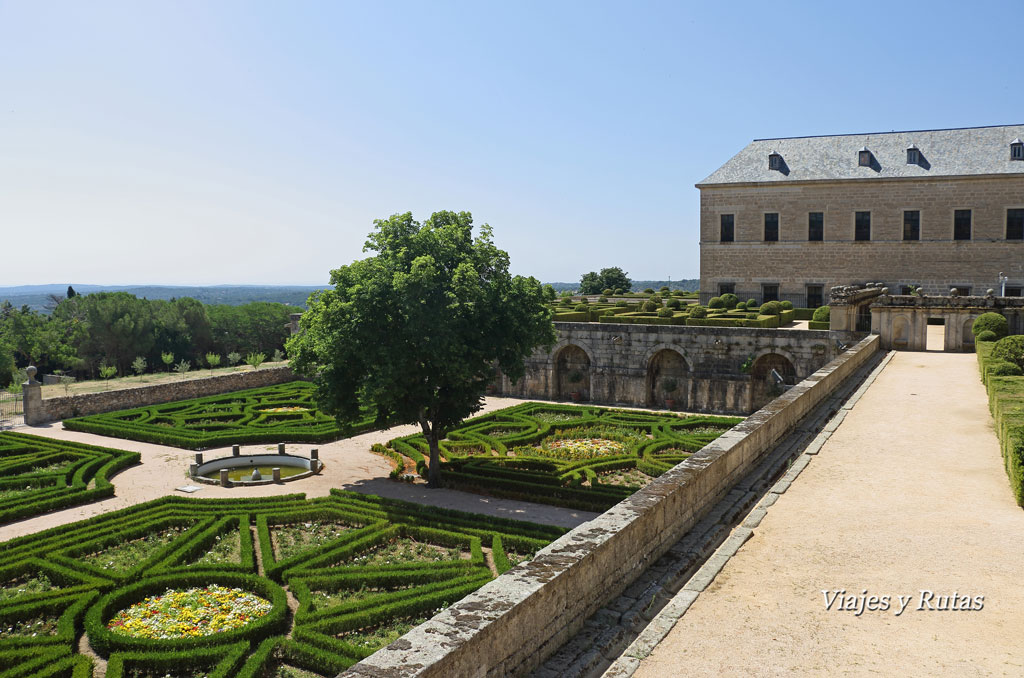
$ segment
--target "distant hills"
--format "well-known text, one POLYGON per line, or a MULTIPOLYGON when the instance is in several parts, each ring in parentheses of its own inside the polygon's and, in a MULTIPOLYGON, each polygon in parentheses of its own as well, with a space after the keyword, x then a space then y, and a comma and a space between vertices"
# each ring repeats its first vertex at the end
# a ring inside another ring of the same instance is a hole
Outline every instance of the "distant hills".
MULTIPOLYGON (((326 288, 315 286, 268 286, 246 285, 192 286, 170 286, 148 285, 109 286, 103 285, 71 284, 78 294, 120 291, 126 292, 141 298, 156 299, 166 299, 190 297, 207 304, 239 305, 256 301, 276 302, 305 308, 308 297, 314 291, 326 288)), ((68 284, 49 284, 0 287, 0 303, 6 300, 16 307, 26 305, 34 310, 48 312, 53 306, 52 295, 63 299, 67 290, 68 284)), ((685 279, 669 281, 633 281, 633 290, 658 289, 663 286, 686 291, 695 291, 699 289, 699 279, 685 279)), ((579 282, 550 282, 556 291, 575 290, 579 287, 579 282)))
MULTIPOLYGON (((156 299, 168 299, 186 297, 194 298, 207 304, 217 304, 238 305, 256 301, 276 302, 304 308, 309 295, 314 291, 325 288, 314 286, 259 286, 237 285, 203 286, 116 286, 71 284, 77 294, 87 294, 97 292, 126 292, 141 298, 156 299)), ((48 311, 53 305, 50 295, 64 298, 68 284, 50 284, 0 287, 0 303, 6 300, 16 307, 27 305, 36 311, 48 311)))

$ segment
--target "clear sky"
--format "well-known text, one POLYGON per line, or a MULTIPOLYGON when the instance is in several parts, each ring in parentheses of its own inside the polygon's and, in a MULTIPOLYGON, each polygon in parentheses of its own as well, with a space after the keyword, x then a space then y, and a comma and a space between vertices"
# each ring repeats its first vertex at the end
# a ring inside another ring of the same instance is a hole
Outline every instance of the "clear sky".
POLYGON ((1021 38, 1024 2, 573 2, 329 2, 193 1, 0 2, 0 285, 59 283, 137 284, 325 284, 329 270, 359 257, 373 219, 408 210, 421 219, 438 209, 465 210, 492 226, 515 271, 549 281, 573 281, 586 271, 621 265, 634 279, 697 278, 699 200, 694 186, 754 138, 1024 123, 1021 38))

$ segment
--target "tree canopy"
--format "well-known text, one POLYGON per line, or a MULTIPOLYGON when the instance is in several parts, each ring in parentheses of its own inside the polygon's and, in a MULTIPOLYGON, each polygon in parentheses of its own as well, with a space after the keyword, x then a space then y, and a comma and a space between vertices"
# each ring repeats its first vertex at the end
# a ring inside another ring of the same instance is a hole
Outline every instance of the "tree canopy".
POLYGON ((364 405, 375 407, 379 424, 418 423, 430 446, 429 480, 432 487, 440 484, 439 444, 447 429, 480 409, 486 385, 493 379, 495 365, 513 381, 525 374, 524 360, 536 347, 554 344, 555 332, 541 285, 535 278, 510 275, 508 254, 494 246, 491 228, 484 223, 474 239, 471 213, 441 211, 419 224, 409 212, 376 221, 363 250, 377 254, 330 272, 333 289, 314 294, 301 321, 301 332, 287 343, 293 368, 315 380, 318 407, 345 423, 357 420, 364 405))
POLYGON ((606 289, 622 289, 627 292, 631 289, 632 283, 627 274, 619 267, 602 268, 599 273, 589 272, 582 276, 580 284, 580 294, 600 294, 606 289))

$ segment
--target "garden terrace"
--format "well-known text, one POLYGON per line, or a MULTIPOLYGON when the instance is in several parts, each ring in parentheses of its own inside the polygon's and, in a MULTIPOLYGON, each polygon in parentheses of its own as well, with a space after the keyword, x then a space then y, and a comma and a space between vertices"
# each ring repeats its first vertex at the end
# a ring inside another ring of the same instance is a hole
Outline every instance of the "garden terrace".
POLYGON ((993 417, 1005 468, 1015 500, 1024 508, 1024 376, 1020 376, 1019 369, 1005 370, 1006 364, 998 359, 993 359, 991 355, 996 342, 978 341, 976 345, 980 371, 987 390, 989 401, 989 409, 993 417))
POLYGON ((210 500, 169 497, 9 541, 0 557, 0 627, 0 676, 91 676, 92 659, 79 653, 83 631, 92 650, 108 661, 106 676, 153 675, 258 677, 294 667, 319 676, 333 676, 513 566, 565 532, 560 528, 464 513, 334 490, 329 497, 306 501, 302 494, 260 499, 210 500), (181 621, 210 601, 224 607, 223 632, 207 635, 181 621), (289 610, 288 593, 298 602, 289 610))
POLYGON ((87 503, 113 496, 115 487, 108 480, 113 474, 139 461, 139 453, 123 451, 11 432, 0 432, 0 525, 47 512, 87 503))
POLYGON ((356 424, 343 428, 338 425, 335 419, 317 410, 313 397, 313 385, 298 381, 273 386, 239 391, 216 396, 180 401, 64 420, 65 429, 192 449, 203 449, 231 444, 297 442, 318 443, 331 441, 373 428, 373 418, 369 413, 356 424))
MULTIPOLYGON (((620 296, 606 298, 602 297, 595 301, 586 297, 575 300, 564 298, 550 304, 553 320, 557 322, 593 322, 627 324, 771 328, 783 327, 797 320, 811 321, 815 309, 793 308, 784 309, 780 307, 777 313, 762 313, 759 305, 746 308, 745 304, 730 309, 722 308, 706 308, 677 297, 664 297, 651 302, 646 294, 642 300, 620 296)), ((817 324, 813 329, 828 329, 827 324, 817 324)))
MULTIPOLYGON (((678 415, 536 403, 526 403, 471 419, 451 431, 440 444, 443 459, 442 478, 446 486, 498 496, 599 512, 606 510, 694 453, 739 422, 740 418, 678 415)), ((391 456, 396 461, 396 474, 400 474, 409 459, 425 476, 429 449, 425 438, 419 434, 392 440, 377 452, 391 456)))

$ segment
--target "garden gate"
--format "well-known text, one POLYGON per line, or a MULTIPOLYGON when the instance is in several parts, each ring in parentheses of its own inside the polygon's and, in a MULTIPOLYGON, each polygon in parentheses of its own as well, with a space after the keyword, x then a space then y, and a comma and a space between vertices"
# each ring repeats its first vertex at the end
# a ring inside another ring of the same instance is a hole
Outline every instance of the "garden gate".
POLYGON ((22 395, 4 392, 0 392, 0 429, 7 428, 12 428, 22 422, 23 416, 22 395))

